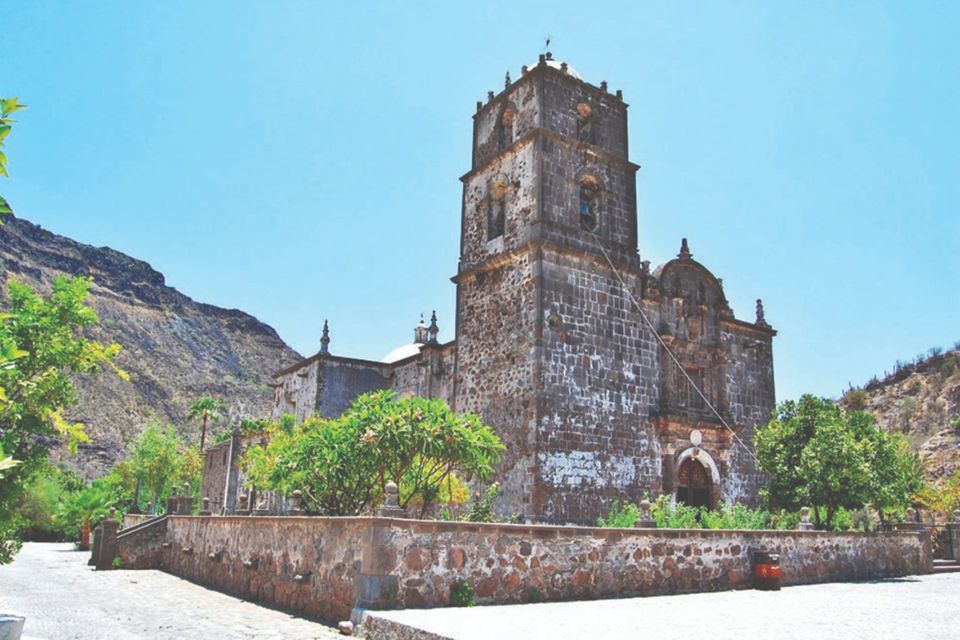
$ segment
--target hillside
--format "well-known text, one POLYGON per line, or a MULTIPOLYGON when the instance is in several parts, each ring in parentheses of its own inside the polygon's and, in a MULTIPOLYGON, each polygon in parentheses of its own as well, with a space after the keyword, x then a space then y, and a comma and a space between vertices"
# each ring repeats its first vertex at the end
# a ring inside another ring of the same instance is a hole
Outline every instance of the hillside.
MULTIPOLYGON (((199 303, 165 284, 164 276, 146 263, 109 248, 94 248, 54 234, 24 220, 8 218, 0 230, 0 264, 5 280, 10 276, 45 291, 58 274, 93 276, 90 303, 100 316, 101 325, 91 332, 91 337, 124 346, 117 364, 131 375, 129 383, 110 373, 76 379, 80 402, 67 413, 70 418, 84 422, 93 441, 72 458, 56 443, 53 458, 89 477, 103 473, 125 455, 127 445, 152 418, 185 426, 187 407, 198 395, 211 394, 229 401, 234 415, 267 416, 273 395, 268 383, 272 372, 295 362, 301 357, 287 346, 272 328, 245 313, 199 303)), ((197 441, 199 428, 190 424, 187 435, 197 441)))
POLYGON ((861 389, 848 390, 842 401, 845 405, 865 408, 876 416, 880 425, 887 430, 903 433, 927 464, 928 476, 936 483, 952 474, 960 462, 960 430, 951 424, 960 417, 960 350, 956 347, 942 354, 937 348, 909 363, 897 362, 892 373, 882 379, 874 378, 861 389))

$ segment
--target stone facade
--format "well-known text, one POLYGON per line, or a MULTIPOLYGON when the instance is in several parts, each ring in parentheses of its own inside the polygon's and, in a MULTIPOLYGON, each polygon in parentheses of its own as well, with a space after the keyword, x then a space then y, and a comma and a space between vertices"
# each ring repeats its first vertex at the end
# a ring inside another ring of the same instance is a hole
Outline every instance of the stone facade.
POLYGON ((497 477, 503 489, 497 509, 502 515, 520 513, 528 522, 591 523, 617 500, 637 501, 645 494, 668 493, 689 504, 755 503, 763 479, 752 458, 754 428, 768 420, 775 405, 771 329, 758 300, 756 321, 737 320, 727 301, 722 282, 694 258, 685 239, 676 258, 653 270, 639 255, 635 174, 639 167, 628 158, 627 107, 620 93, 586 83, 569 67, 546 56, 476 108, 471 169, 463 176, 460 261, 454 280, 456 287, 456 340, 443 345, 436 342, 436 321, 416 329, 417 341, 403 358, 374 362, 330 355, 326 330, 321 353, 275 374, 275 414, 338 416, 358 393, 390 387, 401 393, 443 398, 457 411, 478 413, 503 438, 508 452, 497 477))
POLYGON ((932 564, 929 539, 925 530, 874 534, 803 531, 752 531, 613 529, 401 520, 369 517, 341 518, 301 517, 217 517, 169 516, 144 523, 116 539, 122 568, 159 568, 200 583, 289 610, 330 621, 348 619, 355 608, 389 609, 447 605, 455 582, 469 581, 480 604, 579 599, 719 590, 750 587, 751 551, 760 549, 781 554, 783 584, 788 585, 930 573, 932 564))

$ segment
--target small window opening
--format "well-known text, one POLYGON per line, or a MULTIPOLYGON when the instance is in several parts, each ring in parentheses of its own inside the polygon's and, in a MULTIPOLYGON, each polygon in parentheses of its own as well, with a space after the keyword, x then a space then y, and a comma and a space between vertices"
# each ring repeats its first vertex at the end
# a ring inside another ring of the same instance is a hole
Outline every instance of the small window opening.
POLYGON ((580 223, 583 228, 591 231, 596 228, 598 219, 600 190, 598 185, 595 180, 590 179, 586 179, 580 184, 579 198, 580 204, 579 208, 580 218, 580 223))
POLYGON ((489 202, 488 219, 488 240, 494 239, 503 235, 505 228, 506 198, 492 198, 489 202))
POLYGON ((508 107, 504 111, 501 117, 496 130, 497 142, 497 148, 498 152, 505 150, 513 141, 513 126, 515 115, 514 109, 508 107))

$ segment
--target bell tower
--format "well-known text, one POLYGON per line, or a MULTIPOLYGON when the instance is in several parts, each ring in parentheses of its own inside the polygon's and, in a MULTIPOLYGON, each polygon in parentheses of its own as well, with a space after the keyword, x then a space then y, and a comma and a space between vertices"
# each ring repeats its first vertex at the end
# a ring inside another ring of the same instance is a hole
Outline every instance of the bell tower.
POLYGON ((507 75, 503 90, 478 103, 474 119, 471 170, 463 176, 460 261, 457 276, 456 409, 477 413, 498 432, 508 449, 498 477, 502 488, 498 510, 503 514, 519 513, 533 521, 591 521, 604 506, 604 493, 616 500, 639 493, 657 471, 643 468, 656 441, 641 429, 644 377, 641 346, 653 349, 600 248, 601 244, 624 278, 640 293, 635 177, 638 166, 628 160, 627 107, 619 91, 612 95, 603 81, 598 87, 583 81, 574 69, 546 54, 514 81, 507 75))

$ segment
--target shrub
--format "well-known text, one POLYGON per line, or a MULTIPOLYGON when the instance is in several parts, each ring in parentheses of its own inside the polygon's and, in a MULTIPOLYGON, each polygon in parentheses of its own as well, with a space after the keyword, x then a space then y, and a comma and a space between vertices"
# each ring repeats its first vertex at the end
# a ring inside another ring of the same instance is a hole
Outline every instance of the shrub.
POLYGON ((597 527, 614 528, 633 528, 640 515, 639 507, 633 503, 614 501, 606 518, 600 517, 597 521, 597 527))
POLYGON ((457 580, 451 589, 450 594, 450 605, 454 607, 472 607, 476 605, 474 598, 474 592, 472 584, 466 580, 457 580))
POLYGON ((478 494, 464 518, 467 521, 489 523, 495 522, 494 503, 496 497, 499 493, 500 488, 498 483, 492 483, 482 495, 478 494))

